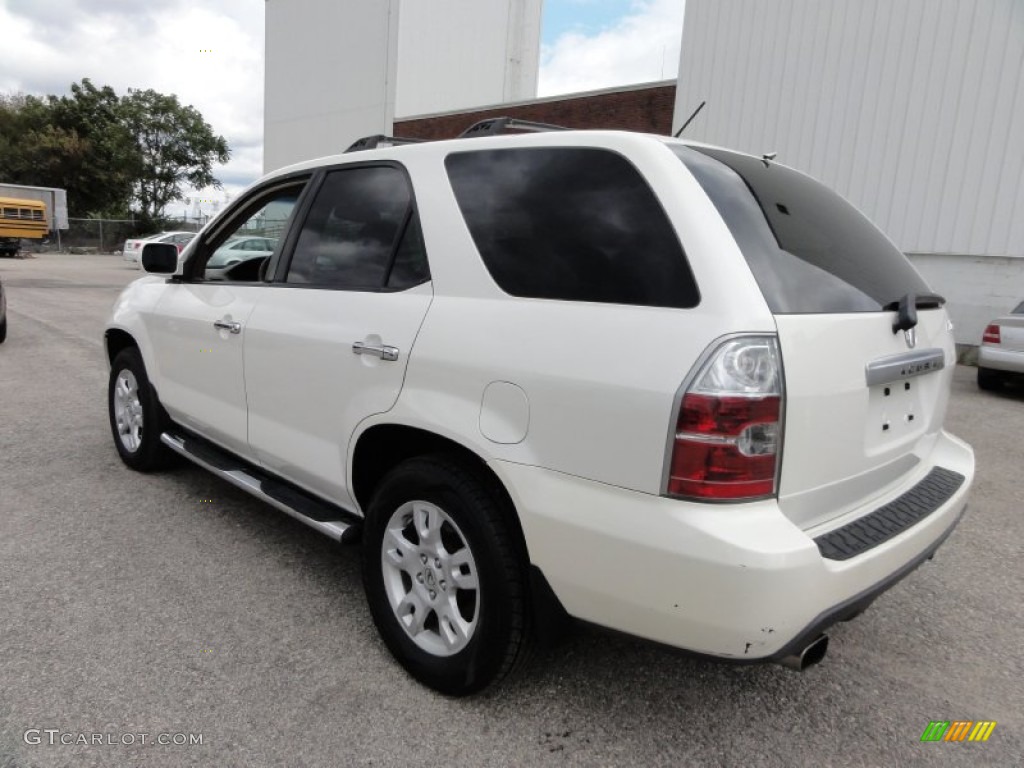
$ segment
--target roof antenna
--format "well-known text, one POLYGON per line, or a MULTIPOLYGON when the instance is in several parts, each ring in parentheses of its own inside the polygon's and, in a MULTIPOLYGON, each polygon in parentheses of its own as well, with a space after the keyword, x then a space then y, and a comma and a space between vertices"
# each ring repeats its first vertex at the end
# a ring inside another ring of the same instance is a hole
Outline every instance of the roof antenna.
POLYGON ((762 156, 761 160, 765 167, 768 168, 770 161, 774 161, 777 156, 777 151, 772 151, 774 152, 764 153, 762 156))
POLYGON ((678 138, 698 114, 702 110, 706 103, 704 99, 696 109, 684 123, 680 129, 674 134, 674 138, 678 138))

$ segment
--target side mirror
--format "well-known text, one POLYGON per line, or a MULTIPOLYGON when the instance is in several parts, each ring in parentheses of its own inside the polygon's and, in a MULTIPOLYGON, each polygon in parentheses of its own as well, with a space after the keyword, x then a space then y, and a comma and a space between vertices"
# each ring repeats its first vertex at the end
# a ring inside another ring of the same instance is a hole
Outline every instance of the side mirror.
POLYGON ((141 257, 142 268, 148 273, 159 274, 174 274, 178 267, 178 251, 177 246, 171 243, 150 243, 143 246, 141 257))

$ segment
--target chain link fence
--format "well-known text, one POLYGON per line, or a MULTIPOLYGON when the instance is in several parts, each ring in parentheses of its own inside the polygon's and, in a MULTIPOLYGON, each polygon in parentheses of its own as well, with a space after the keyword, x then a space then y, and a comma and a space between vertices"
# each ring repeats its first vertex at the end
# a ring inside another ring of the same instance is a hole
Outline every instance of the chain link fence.
MULTIPOLYGON (((138 238, 158 234, 151 229, 144 231, 139 222, 133 219, 69 218, 69 229, 53 235, 48 245, 42 247, 46 250, 57 250, 73 253, 120 253, 127 239, 138 238)), ((197 232, 210 217, 204 216, 199 218, 186 217, 175 219, 165 219, 161 231, 180 231, 197 232)))

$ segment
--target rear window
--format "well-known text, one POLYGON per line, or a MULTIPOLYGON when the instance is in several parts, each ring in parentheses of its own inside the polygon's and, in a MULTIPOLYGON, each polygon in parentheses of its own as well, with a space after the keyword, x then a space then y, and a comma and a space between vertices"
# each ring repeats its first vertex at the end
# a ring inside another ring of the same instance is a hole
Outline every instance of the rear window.
POLYGON ((446 168, 462 214, 487 269, 503 291, 521 297, 681 308, 693 307, 700 301, 697 288, 677 237, 657 198, 636 169, 622 156, 606 150, 587 148, 515 148, 452 154, 446 158, 446 168))
POLYGON ((790 168, 724 150, 677 146, 671 147, 699 182, 730 229, 774 314, 876 312, 908 293, 929 294, 929 288, 908 261, 877 228, 844 199, 820 183, 790 168))
POLYGON ((1012 314, 1024 314, 1024 302, 1023 302, 1017 306, 1012 312, 1012 314))

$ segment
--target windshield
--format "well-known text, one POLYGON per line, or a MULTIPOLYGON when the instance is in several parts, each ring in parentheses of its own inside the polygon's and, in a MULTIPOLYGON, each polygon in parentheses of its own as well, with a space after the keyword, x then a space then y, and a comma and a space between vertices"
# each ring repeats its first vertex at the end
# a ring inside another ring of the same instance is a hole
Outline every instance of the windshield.
POLYGON ((671 147, 704 189, 730 229, 774 314, 868 312, 877 311, 908 293, 929 295, 930 289, 903 254, 877 228, 839 195, 805 175, 790 168, 725 150, 675 145, 671 147))

